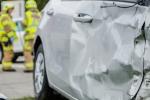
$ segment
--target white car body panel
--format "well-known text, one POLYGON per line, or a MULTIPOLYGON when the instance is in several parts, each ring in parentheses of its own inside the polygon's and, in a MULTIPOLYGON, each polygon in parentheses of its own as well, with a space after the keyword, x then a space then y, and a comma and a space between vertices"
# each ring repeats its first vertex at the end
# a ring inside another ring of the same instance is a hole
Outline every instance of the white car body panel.
MULTIPOLYGON (((41 38, 45 56, 46 62, 46 69, 49 82, 50 86, 54 88, 60 92, 66 95, 68 94, 68 98, 72 99, 74 98, 80 100, 128 100, 136 96, 139 91, 144 78, 143 71, 150 64, 144 65, 142 64, 145 63, 144 57, 145 53, 145 39, 141 31, 143 25, 146 21, 147 13, 149 12, 149 8, 144 6, 136 5, 132 7, 126 8, 120 8, 120 6, 125 7, 134 5, 133 3, 112 1, 106 1, 90 0, 86 1, 56 0, 51 0, 43 11, 44 13, 36 35, 41 38), (90 18, 93 18, 91 22, 84 22, 90 18), (85 15, 90 16, 86 18, 75 18, 78 17, 86 17, 85 15), (50 10, 53 10, 53 13, 46 13, 50 10), (78 16, 79 13, 82 16, 78 16)), ((146 62, 150 62, 150 59, 146 59, 146 62)), ((134 0, 126 0, 132 2, 136 0, 134 0)), ((148 48, 146 52, 150 52, 148 48)), ((148 26, 150 23, 145 24, 148 26)))
POLYGON ((17 53, 23 52, 24 38, 24 36, 25 32, 17 32, 18 40, 17 42, 13 43, 14 48, 14 52, 17 53))
POLYGON ((24 40, 24 36, 25 32, 23 29, 21 22, 19 20, 19 27, 17 23, 17 28, 16 32, 18 39, 19 40, 13 43, 14 48, 13 48, 15 53, 23 53, 24 40))

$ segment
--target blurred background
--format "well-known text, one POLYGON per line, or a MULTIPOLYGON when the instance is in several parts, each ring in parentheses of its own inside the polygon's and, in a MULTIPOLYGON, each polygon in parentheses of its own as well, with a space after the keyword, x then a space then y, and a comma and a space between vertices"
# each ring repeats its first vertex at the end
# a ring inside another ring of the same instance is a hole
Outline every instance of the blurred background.
MULTIPOLYGON (((4 94, 7 98, 8 96, 8 100, 34 100, 34 94, 32 78, 32 73, 24 73, 23 71, 25 67, 24 66, 23 61, 24 63, 23 50, 24 39, 23 37, 25 33, 24 28, 22 24, 23 19, 24 21, 25 9, 25 4, 26 0, 0 0, 0 12, 5 5, 9 5, 14 6, 14 10, 12 15, 13 19, 17 26, 16 32, 19 39, 16 43, 12 44, 14 45, 14 54, 13 63, 14 61, 13 67, 18 71, 14 72, 4 72, 1 70, 2 66, 1 64, 0 66, 0 94, 4 94)), ((49 0, 36 0, 38 7, 39 10, 41 11, 48 1, 49 0)), ((0 62, 2 61, 3 57, 3 49, 1 43, 0 44, 0 62)))
MULTIPOLYGON (((37 3, 39 10, 43 10, 42 9, 48 1, 49 0, 35 0, 37 3)), ((27 0, 0 0, 0 2, 5 1, 24 1, 25 2, 27 0)), ((0 6, 0 8, 1 8, 1 7, 0 6)))

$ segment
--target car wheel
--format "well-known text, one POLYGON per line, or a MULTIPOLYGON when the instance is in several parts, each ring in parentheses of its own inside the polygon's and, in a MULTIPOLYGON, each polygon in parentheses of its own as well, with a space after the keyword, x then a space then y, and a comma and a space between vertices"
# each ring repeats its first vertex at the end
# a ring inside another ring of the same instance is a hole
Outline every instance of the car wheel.
POLYGON ((34 64, 35 64, 33 76, 34 82, 34 88, 35 92, 36 100, 50 100, 48 99, 53 93, 53 92, 51 88, 49 88, 47 77, 46 73, 45 64, 44 52, 43 51, 42 45, 41 44, 38 48, 38 49, 35 56, 34 64))
POLYGON ((0 47, 0 64, 2 62, 3 56, 3 50, 1 45, 0 47))

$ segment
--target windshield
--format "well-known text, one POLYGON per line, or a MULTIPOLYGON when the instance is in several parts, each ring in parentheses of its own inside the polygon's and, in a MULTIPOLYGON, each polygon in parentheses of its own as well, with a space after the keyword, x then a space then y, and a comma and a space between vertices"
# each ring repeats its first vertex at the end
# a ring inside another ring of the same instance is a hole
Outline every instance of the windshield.
POLYGON ((18 32, 22 32, 24 30, 21 22, 19 21, 20 22, 16 22, 16 31, 18 32))

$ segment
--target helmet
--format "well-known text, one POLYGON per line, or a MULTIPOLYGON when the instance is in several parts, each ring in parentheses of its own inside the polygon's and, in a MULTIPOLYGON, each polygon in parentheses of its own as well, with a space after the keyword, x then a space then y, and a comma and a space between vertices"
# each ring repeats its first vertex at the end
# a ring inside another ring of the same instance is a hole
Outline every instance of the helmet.
POLYGON ((28 0, 26 3, 25 7, 27 8, 25 9, 36 8, 37 8, 37 5, 35 1, 33 0, 28 0))
POLYGON ((11 9, 14 9, 14 6, 9 5, 5 5, 3 9, 3 11, 7 11, 11 9))

